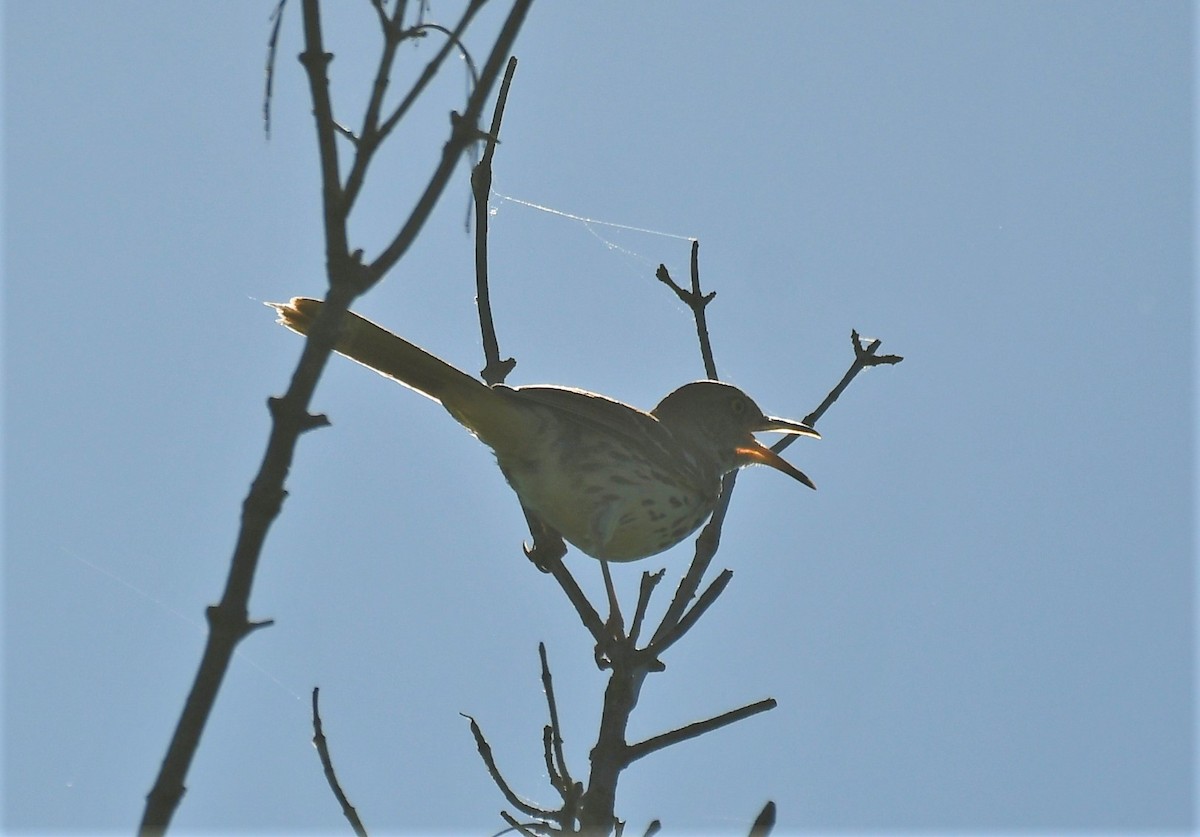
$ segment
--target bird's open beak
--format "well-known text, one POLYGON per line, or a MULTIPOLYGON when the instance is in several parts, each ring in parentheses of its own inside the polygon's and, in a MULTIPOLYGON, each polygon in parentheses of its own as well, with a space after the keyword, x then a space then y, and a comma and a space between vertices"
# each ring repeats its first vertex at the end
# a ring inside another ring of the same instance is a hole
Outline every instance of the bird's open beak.
POLYGON ((739 460, 747 464, 754 463, 767 465, 788 475, 809 487, 815 490, 816 486, 807 476, 776 453, 755 440, 751 439, 748 443, 735 449, 739 460))
POLYGON ((820 439, 820 434, 811 426, 791 420, 772 417, 764 417, 764 421, 753 429, 757 432, 765 431, 772 432, 777 432, 789 435, 802 435, 820 439))
MULTIPOLYGON (((763 464, 785 473, 798 481, 815 490, 816 486, 807 476, 776 453, 750 437, 744 444, 735 450, 741 462, 763 464)), ((794 435, 803 435, 820 439, 819 433, 808 425, 784 419, 768 417, 754 430, 776 432, 794 435)))

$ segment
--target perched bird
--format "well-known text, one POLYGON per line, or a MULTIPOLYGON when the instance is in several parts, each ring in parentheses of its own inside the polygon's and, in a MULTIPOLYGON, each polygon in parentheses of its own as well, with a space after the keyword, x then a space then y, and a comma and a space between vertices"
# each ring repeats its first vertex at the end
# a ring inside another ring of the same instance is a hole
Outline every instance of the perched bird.
MULTIPOLYGON (((730 384, 707 380, 689 383, 669 393, 650 413, 585 390, 554 386, 489 386, 366 319, 349 312, 343 318, 336 351, 441 403, 453 417, 493 450, 501 470, 526 511, 588 555, 607 561, 632 561, 660 553, 693 533, 712 513, 726 473, 747 465, 766 464, 815 489, 808 477, 754 438, 753 432, 766 431, 820 437, 814 429, 800 422, 769 417, 744 393, 730 384)), ((280 324, 302 335, 308 332, 323 303, 311 298, 294 298, 288 303, 268 303, 278 312, 280 324)))

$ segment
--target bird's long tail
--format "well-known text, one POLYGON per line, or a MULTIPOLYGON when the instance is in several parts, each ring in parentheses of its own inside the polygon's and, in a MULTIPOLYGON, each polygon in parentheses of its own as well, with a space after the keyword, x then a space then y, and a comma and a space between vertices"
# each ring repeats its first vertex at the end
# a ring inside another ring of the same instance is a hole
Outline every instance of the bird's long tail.
MULTIPOLYGON (((509 412, 507 399, 478 380, 406 340, 352 312, 345 312, 335 347, 336 351, 439 402, 460 422, 487 442, 496 432, 491 426, 509 412)), ((317 299, 296 297, 285 303, 267 303, 278 312, 280 324, 302 335, 307 335, 323 303, 317 299)))

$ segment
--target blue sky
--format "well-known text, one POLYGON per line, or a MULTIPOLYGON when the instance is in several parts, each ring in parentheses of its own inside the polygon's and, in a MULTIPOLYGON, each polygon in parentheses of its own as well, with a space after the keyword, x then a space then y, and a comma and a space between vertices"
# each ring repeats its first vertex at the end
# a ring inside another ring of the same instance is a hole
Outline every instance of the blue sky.
MULTIPOLYGON (((689 236, 698 236, 718 368, 772 414, 804 416, 849 365, 851 327, 907 360, 863 375, 789 457, 821 486, 814 494, 763 468, 740 479, 717 564, 736 573, 725 595, 646 686, 630 731, 636 739, 769 696, 778 709, 642 761, 624 775, 617 810, 638 834, 656 816, 670 833, 742 833, 767 798, 777 801, 781 833, 1185 831, 1195 820, 1194 6, 1184 3, 962 3, 564 4, 540 0, 525 25, 495 173, 499 194, 658 234, 589 225, 494 197, 490 276, 501 349, 520 361, 509 382, 575 384, 645 407, 702 372, 689 313, 652 275, 659 261, 686 276, 689 236)), ((4 21, 4 829, 130 832, 200 659, 204 607, 219 597, 244 495, 269 430, 264 398, 283 391, 301 346, 260 303, 324 291, 316 151, 294 4, 282 29, 271 141, 261 134, 262 71, 271 3, 7 4, 4 21)), ((344 361, 332 361, 314 402, 334 426, 304 437, 251 599, 252 617, 277 620, 245 641, 218 701, 175 823, 181 832, 345 832, 309 741, 308 690, 321 686, 326 730, 346 789, 372 833, 497 832, 503 800, 488 780, 459 711, 478 718, 511 782, 526 796, 546 803, 536 643, 547 642, 574 772, 585 773, 604 682, 591 663, 591 644, 559 592, 520 556, 524 520, 488 453, 432 403, 344 361)), ((467 370, 480 368, 464 167, 415 248, 358 309, 467 370)), ((377 253, 406 214, 464 98, 464 70, 452 65, 376 166, 352 227, 355 245, 377 253)), ((377 44, 369 4, 334 3, 325 11, 338 115, 358 121, 377 44)), ((688 548, 618 570, 617 584, 632 603, 641 569, 684 571, 688 548)), ((482 57, 503 9, 490 7, 467 42, 482 57)), ((591 593, 599 590, 596 564, 578 553, 568 559, 591 593)), ((425 62, 427 47, 402 51, 397 86, 425 62)), ((448 23, 458 5, 435 3, 432 16, 448 23)))

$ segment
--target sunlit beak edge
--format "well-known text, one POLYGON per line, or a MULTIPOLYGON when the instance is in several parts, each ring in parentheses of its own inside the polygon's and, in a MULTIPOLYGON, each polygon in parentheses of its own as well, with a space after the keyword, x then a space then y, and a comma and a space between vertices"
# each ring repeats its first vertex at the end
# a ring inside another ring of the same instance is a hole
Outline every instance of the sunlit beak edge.
POLYGON ((816 486, 807 476, 773 451, 753 440, 749 444, 737 447, 736 452, 739 458, 755 463, 767 465, 788 475, 809 487, 815 490, 816 486))
POLYGON ((819 433, 812 427, 803 423, 786 419, 771 417, 765 417, 765 421, 754 430, 761 432, 776 432, 789 435, 801 435, 816 438, 821 438, 819 433))

